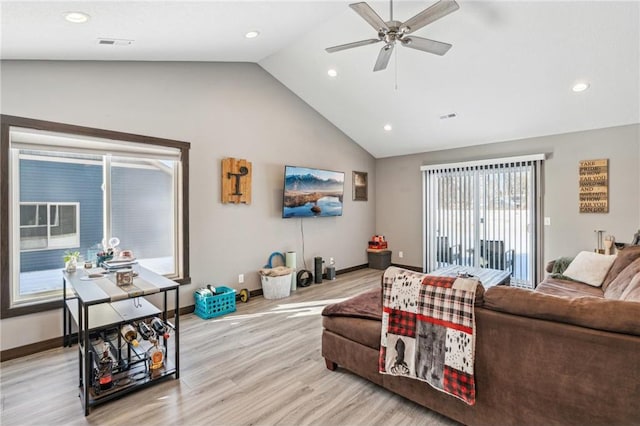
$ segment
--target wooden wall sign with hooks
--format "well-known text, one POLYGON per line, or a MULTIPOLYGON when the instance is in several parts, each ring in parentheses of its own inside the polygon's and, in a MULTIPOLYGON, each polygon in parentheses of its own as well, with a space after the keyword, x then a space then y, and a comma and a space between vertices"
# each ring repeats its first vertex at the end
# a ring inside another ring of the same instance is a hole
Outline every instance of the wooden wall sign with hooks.
POLYGON ((247 204, 251 204, 251 191, 252 169, 251 162, 243 159, 226 158, 222 160, 222 203, 233 203, 237 204, 242 203, 247 204))

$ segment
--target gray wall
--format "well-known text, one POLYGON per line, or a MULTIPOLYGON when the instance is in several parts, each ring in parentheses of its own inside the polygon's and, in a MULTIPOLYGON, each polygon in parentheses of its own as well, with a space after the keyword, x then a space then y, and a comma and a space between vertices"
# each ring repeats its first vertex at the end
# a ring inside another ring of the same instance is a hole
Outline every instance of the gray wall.
POLYGON ((422 268, 422 177, 419 166, 425 165, 539 153, 548 153, 548 158, 544 163, 544 216, 550 217, 552 225, 544 227, 544 256, 547 261, 557 257, 573 255, 582 250, 591 250, 596 247, 595 229, 606 230, 606 234, 614 235, 617 241, 629 242, 640 226, 640 172, 640 124, 550 136, 405 156, 380 159, 376 161, 376 232, 386 235, 393 253, 392 262, 422 268), (609 214, 578 214, 578 160, 609 158, 609 214), (404 251, 404 258, 398 258, 398 251, 404 251))
MULTIPOLYGON (((258 269, 264 265, 273 251, 295 250, 302 267, 302 242, 299 219, 281 219, 283 169, 285 164, 324 168, 346 172, 344 213, 342 217, 303 219, 307 267, 313 269, 313 256, 335 257, 337 270, 366 263, 366 243, 375 230, 375 159, 256 64, 234 63, 188 63, 3 61, 1 65, 1 113, 7 114, 180 140, 191 142, 190 163, 190 240, 192 285, 181 287, 181 306, 193 304, 193 290, 205 284, 221 284, 236 288, 260 289, 258 269), (245 158, 253 163, 252 205, 220 204, 220 161, 226 157, 245 158), (369 202, 351 202, 351 170, 367 171, 370 177, 369 202), (238 284, 238 274, 245 274, 245 284, 238 284)), ((61 336, 61 311, 49 312, 2 320, 1 350, 61 336)))

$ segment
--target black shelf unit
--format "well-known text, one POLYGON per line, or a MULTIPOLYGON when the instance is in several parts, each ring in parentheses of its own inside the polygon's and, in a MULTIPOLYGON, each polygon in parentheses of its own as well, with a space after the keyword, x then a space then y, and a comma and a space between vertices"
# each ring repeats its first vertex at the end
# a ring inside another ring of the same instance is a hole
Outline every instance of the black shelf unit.
POLYGON ((179 378, 179 284, 142 267, 137 267, 138 275, 134 280, 133 285, 120 287, 116 286, 114 273, 97 279, 88 279, 88 275, 96 270, 78 270, 74 272, 63 272, 63 346, 71 346, 72 342, 71 336, 73 325, 77 326, 78 340, 78 355, 80 400, 87 416, 91 407, 155 384, 171 377, 179 378), (146 353, 151 344, 143 340, 139 348, 135 348, 127 343, 121 338, 119 330, 124 324, 147 320, 157 316, 172 327, 173 332, 170 338, 158 337, 158 344, 164 346, 165 354, 163 366, 154 370, 148 369, 146 353), (110 389, 98 390, 94 385, 98 362, 103 350, 94 347, 98 338, 103 344, 108 341, 110 355, 116 364, 112 371, 114 384, 110 389), (168 319, 168 295, 169 291, 174 291, 175 303, 173 322, 168 319), (158 308, 145 298, 156 293, 162 298, 162 309, 158 308), (72 290, 72 294, 67 293, 67 289, 72 290))

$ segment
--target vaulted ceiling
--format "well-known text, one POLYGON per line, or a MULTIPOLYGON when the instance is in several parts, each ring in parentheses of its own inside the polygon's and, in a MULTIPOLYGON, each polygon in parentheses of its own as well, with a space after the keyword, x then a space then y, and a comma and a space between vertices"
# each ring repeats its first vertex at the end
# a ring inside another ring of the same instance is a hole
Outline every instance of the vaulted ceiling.
MULTIPOLYGON (((329 54, 326 47, 377 37, 374 29, 351 9, 348 1, 87 1, 77 2, 13 1, 1 2, 0 59, 187 61, 256 62, 376 158, 620 125, 640 123, 640 3, 636 1, 459 1, 460 9, 415 32, 419 36, 453 44, 447 55, 441 56, 397 46, 385 71, 372 72, 382 42, 329 54), (65 21, 64 12, 81 11, 90 16, 88 22, 79 25, 65 21), (576 82, 589 83, 588 91, 575 92, 571 89, 576 82), (250 40, 244 36, 250 30, 259 30, 259 36, 250 40), (99 39, 116 40, 115 44, 100 44, 99 39), (337 71, 335 78, 327 74, 329 68, 337 71)), ((393 1, 394 20, 404 21, 431 5, 434 1, 393 1)), ((371 7, 386 21, 390 18, 389 2, 370 1, 371 7)))

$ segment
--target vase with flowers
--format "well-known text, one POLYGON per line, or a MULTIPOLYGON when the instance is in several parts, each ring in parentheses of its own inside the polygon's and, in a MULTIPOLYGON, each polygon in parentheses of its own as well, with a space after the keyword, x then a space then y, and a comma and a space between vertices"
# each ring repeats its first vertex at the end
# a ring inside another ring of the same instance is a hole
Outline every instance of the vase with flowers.
POLYGON ((75 272, 77 268, 77 264, 80 253, 79 251, 66 251, 63 257, 63 260, 65 264, 65 270, 68 272, 75 272))

